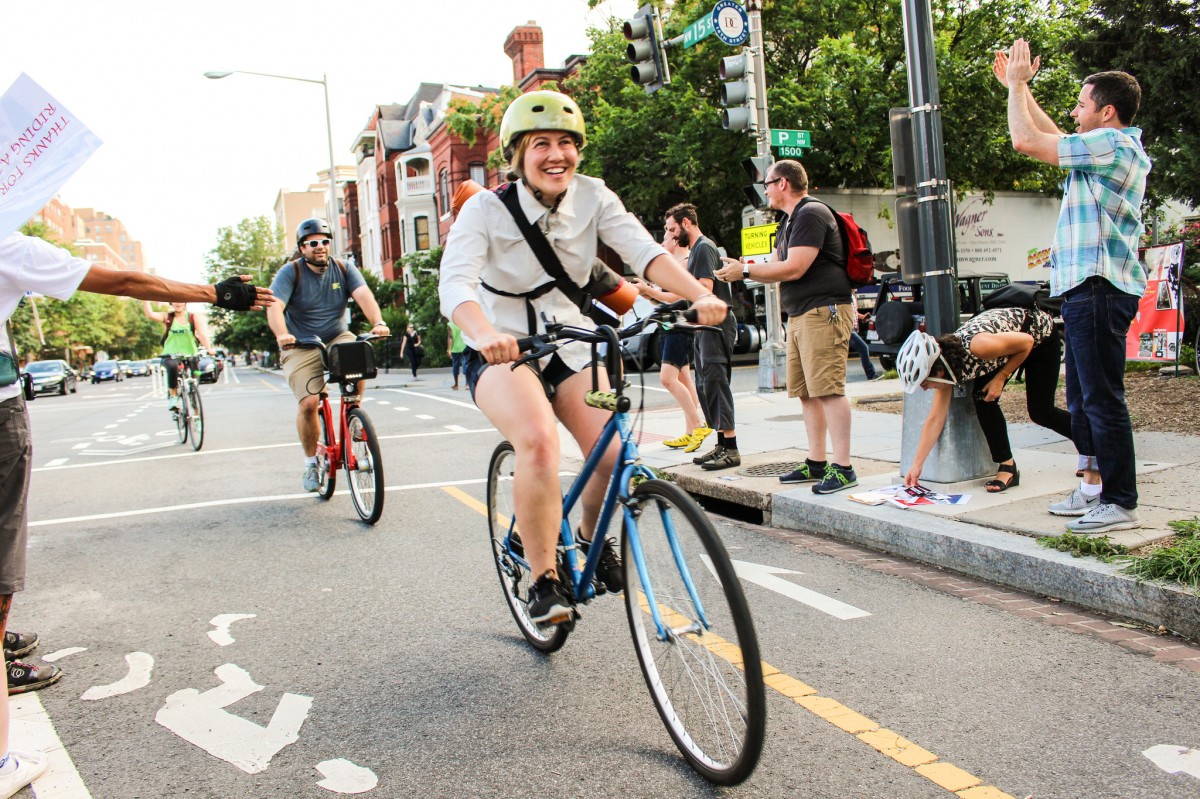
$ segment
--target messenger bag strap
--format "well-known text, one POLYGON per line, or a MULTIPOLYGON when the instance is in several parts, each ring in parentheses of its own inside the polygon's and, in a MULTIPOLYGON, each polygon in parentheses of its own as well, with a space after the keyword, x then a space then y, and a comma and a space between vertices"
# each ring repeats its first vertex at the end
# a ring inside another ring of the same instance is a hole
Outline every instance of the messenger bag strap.
POLYGON ((590 316, 591 300, 584 290, 570 279, 550 244, 540 230, 529 222, 520 206, 517 184, 511 183, 496 192, 512 216, 517 226, 545 271, 553 278, 560 291, 586 315, 590 316))

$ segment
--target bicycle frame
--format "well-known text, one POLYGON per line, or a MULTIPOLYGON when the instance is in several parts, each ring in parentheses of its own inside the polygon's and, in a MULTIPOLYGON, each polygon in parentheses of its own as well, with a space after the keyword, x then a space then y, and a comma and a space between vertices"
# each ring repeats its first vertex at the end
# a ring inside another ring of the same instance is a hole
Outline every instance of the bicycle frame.
MULTIPOLYGON (((587 557, 581 567, 577 543, 568 517, 614 438, 619 436, 621 442, 618 461, 606 491, 592 541, 602 543, 601 531, 607 531, 618 501, 622 503, 629 546, 659 639, 667 640, 679 632, 666 626, 660 613, 653 586, 649 583, 634 510, 627 488, 636 476, 655 479, 653 472, 640 461, 640 455, 633 437, 633 429, 626 411, 614 411, 563 501, 563 518, 560 531, 560 543, 570 575, 572 592, 576 601, 583 602, 596 596, 592 583, 603 547, 599 545, 591 547, 587 557)), ((706 630, 711 627, 675 537, 669 514, 664 514, 663 520, 676 562, 694 608, 706 630)), ((510 520, 505 547, 509 555, 528 569, 528 562, 511 548, 514 520, 510 520)))
POLYGON ((322 392, 318 412, 324 419, 328 430, 335 431, 335 441, 331 446, 318 439, 317 446, 318 453, 325 452, 328 457, 331 471, 335 472, 345 465, 352 470, 357 469, 357 460, 352 447, 344 446, 349 438, 349 411, 359 405, 357 389, 357 381, 354 385, 354 392, 350 394, 344 392, 339 399, 339 424, 335 425, 330 400, 327 392, 322 392))

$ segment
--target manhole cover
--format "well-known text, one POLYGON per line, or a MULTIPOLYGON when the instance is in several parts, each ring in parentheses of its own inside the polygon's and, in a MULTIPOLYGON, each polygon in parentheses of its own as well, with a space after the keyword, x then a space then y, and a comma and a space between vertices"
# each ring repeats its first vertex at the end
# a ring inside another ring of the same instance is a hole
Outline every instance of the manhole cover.
POLYGON ((738 474, 745 476, 764 477, 785 475, 793 471, 796 467, 796 462, 790 461, 788 462, 764 464, 749 467, 739 470, 738 474))

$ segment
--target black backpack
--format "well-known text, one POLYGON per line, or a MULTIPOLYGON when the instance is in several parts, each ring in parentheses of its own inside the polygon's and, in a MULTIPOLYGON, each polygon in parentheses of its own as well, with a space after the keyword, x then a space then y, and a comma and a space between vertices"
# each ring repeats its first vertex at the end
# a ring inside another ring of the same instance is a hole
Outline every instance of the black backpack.
POLYGON ((1013 283, 995 290, 981 300, 981 310, 1009 307, 1040 310, 1049 314, 1053 317, 1061 317, 1062 297, 1050 297, 1049 288, 1039 285, 1024 283, 1013 283))

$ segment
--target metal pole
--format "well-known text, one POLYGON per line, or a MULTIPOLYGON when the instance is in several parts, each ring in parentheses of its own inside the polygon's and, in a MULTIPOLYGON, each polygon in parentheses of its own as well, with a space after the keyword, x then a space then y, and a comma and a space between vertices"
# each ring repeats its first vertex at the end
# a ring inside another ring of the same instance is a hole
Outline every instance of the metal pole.
POLYGON ((344 254, 346 250, 346 242, 342 240, 342 228, 338 206, 336 190, 336 179, 329 96, 327 80, 327 73, 323 73, 321 82, 324 92, 329 158, 329 178, 330 224, 333 230, 335 250, 340 253, 344 254))
MULTIPOLYGON (((779 283, 764 284, 764 295, 766 338, 759 355, 759 376, 758 387, 760 391, 773 391, 783 389, 786 385, 786 353, 784 347, 779 283)), ((762 20, 762 0, 747 0, 746 7, 749 24, 749 46, 753 65, 757 122, 756 153, 759 157, 770 154, 770 136, 762 20)), ((756 224, 769 224, 769 216, 760 210, 755 209, 756 224)))

